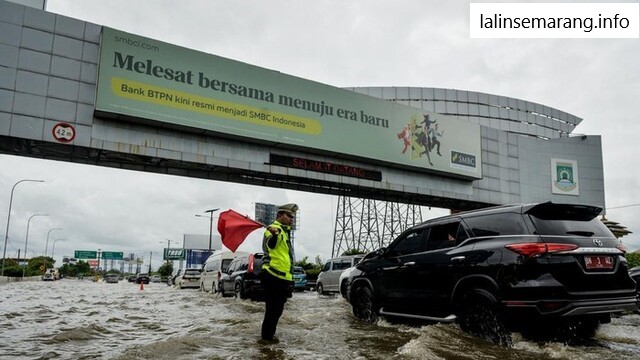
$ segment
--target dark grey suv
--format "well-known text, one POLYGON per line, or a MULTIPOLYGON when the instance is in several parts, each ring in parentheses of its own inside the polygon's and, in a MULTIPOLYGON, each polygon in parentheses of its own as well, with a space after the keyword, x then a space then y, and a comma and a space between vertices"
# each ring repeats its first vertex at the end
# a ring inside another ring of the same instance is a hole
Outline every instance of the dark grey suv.
POLYGON ((530 336, 567 335, 583 338, 593 337, 600 323, 609 323, 611 314, 638 310, 635 282, 629 277, 624 246, 597 217, 603 209, 592 206, 554 204, 550 202, 530 205, 503 206, 456 214, 428 221, 407 230, 389 245, 361 262, 349 280, 347 293, 355 317, 374 323, 378 316, 446 322, 457 322, 463 330, 505 345, 511 344, 510 331, 514 330, 530 336))
POLYGON ((260 278, 261 269, 262 265, 263 253, 253 253, 255 254, 240 255, 234 258, 229 265, 228 270, 221 276, 219 287, 222 296, 235 296, 242 299, 251 298, 253 301, 259 299, 263 294, 263 287, 260 278))

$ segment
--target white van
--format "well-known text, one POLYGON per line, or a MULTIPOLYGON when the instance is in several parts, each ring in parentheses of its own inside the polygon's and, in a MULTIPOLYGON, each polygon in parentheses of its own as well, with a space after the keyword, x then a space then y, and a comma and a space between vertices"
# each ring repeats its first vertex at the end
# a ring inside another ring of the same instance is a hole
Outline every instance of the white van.
POLYGON ((335 292, 340 292, 340 276, 343 271, 356 265, 366 254, 359 254, 357 255, 343 256, 327 260, 318 276, 316 283, 316 290, 320 295, 335 292))
POLYGON ((238 251, 234 253, 229 251, 217 250, 208 257, 204 264, 200 277, 200 290, 213 293, 217 293, 219 288, 219 280, 223 273, 227 271, 229 265, 236 256, 243 255, 248 255, 248 253, 238 251))

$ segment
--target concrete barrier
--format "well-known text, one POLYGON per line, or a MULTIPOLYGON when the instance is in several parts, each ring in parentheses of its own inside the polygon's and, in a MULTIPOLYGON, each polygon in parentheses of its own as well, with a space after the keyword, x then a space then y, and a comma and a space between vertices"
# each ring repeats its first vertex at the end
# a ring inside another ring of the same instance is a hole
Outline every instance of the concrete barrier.
POLYGON ((0 284, 16 282, 29 281, 41 281, 41 276, 37 276, 25 277, 24 278, 20 277, 14 277, 0 276, 0 284))

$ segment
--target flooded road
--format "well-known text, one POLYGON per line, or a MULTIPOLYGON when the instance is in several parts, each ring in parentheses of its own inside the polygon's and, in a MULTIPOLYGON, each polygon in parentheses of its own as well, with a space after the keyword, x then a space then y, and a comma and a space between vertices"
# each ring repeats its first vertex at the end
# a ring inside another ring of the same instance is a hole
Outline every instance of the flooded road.
POLYGON ((640 314, 624 315, 601 327, 593 343, 586 346, 568 346, 558 343, 539 344, 524 340, 515 333, 513 348, 502 348, 462 333, 456 324, 415 327, 381 322, 375 325, 364 324, 352 317, 349 304, 339 296, 332 297, 320 296, 313 292, 296 293, 287 303, 276 334, 280 340, 278 344, 262 345, 258 343, 264 303, 230 298, 222 298, 190 289, 177 289, 162 283, 152 283, 143 287, 124 281, 114 284, 85 280, 66 279, 55 282, 20 282, 0 285, 0 359, 309 359, 595 359, 640 359, 640 314))

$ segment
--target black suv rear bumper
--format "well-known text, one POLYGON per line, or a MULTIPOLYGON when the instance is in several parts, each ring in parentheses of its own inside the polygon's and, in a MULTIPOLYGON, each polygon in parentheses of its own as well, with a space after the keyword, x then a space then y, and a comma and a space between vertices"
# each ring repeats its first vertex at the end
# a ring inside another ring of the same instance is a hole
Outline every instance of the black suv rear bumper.
POLYGON ((583 300, 562 300, 558 299, 550 300, 524 301, 503 301, 507 314, 515 316, 536 316, 565 318, 574 317, 603 315, 617 313, 633 312, 639 309, 638 297, 625 297, 623 298, 593 299, 583 300))

